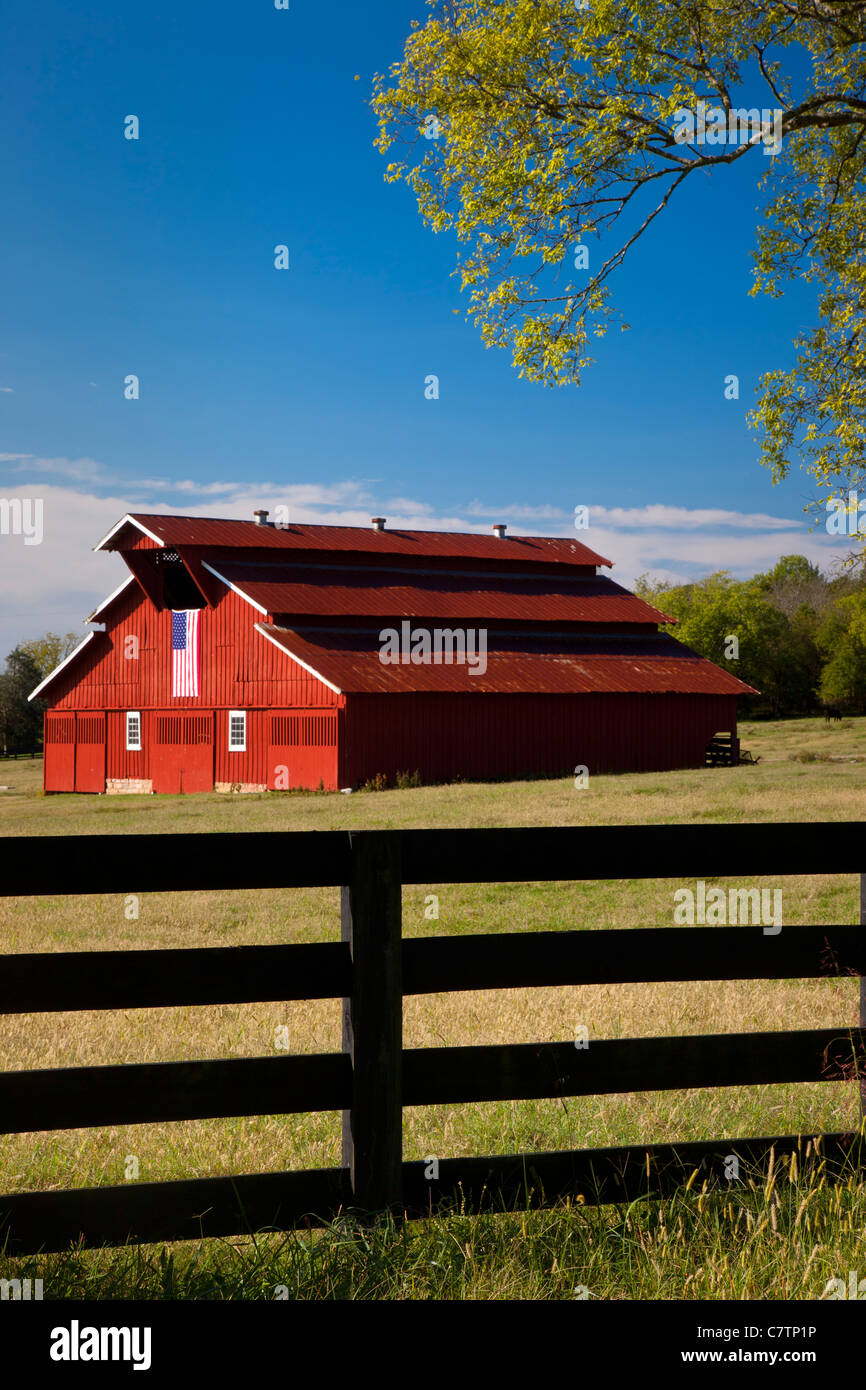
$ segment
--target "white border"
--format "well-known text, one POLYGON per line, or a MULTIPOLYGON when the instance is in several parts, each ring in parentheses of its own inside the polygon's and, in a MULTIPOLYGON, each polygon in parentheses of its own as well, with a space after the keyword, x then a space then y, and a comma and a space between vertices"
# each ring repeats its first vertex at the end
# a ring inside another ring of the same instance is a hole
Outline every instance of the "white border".
MULTIPOLYGON (((328 680, 319 672, 289 650, 275 638, 271 636, 265 624, 255 624, 255 630, 274 644, 281 652, 338 695, 342 695, 343 691, 328 680)), ((287 633, 291 630, 274 626, 273 630, 278 632, 287 633)))
POLYGON ((161 546, 167 545, 164 539, 156 535, 136 520, 132 514, 126 514, 100 541, 93 549, 95 551, 99 550, 109 540, 125 525, 129 523, 135 526, 144 534, 161 546))
POLYGON ((207 570, 259 612, 267 617, 269 610, 263 607, 245 593, 237 586, 226 578, 210 565, 202 559, 201 563, 203 568, 207 570))
POLYGON ((96 635, 103 635, 90 631, 78 645, 34 690, 28 697, 28 701, 33 700, 86 646, 96 635))
POLYGON ((125 712, 125 743, 126 751, 143 751, 143 733, 141 711, 135 710, 129 710, 125 712), (138 721, 139 741, 137 744, 131 744, 129 740, 129 722, 131 717, 135 717, 138 721))
POLYGON ((228 712, 228 723, 227 727, 228 737, 228 753, 247 752, 247 710, 230 710, 228 712), (233 744, 231 740, 232 722, 232 717, 239 717, 243 719, 244 735, 243 745, 233 744))
POLYGON ((112 593, 101 602, 85 620, 89 622, 96 620, 98 614, 110 605, 114 599, 118 596, 128 587, 130 583, 135 582, 135 575, 130 573, 112 593))

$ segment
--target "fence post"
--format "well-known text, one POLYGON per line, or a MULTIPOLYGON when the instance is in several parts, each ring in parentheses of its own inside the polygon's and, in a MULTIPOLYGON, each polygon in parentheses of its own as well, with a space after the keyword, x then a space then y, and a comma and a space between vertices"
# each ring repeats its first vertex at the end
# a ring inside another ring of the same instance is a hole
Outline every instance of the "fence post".
POLYGON ((352 1109, 343 1112, 343 1166, 348 1168, 354 1205, 369 1212, 402 1206, 402 964, 401 837, 399 831, 349 832, 351 857, 350 882, 341 889, 342 940, 348 944, 352 963, 352 995, 343 1001, 343 1051, 351 1057, 353 1082, 352 1109))

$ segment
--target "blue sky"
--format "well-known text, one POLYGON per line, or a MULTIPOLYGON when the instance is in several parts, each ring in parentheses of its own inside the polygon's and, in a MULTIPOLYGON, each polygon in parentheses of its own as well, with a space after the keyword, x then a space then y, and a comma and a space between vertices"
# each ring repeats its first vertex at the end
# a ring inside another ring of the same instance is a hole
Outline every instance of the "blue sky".
POLYGON ((288 503, 294 518, 357 524, 380 512, 396 525, 486 530, 500 519, 522 532, 570 535, 575 504, 589 505, 591 526, 581 537, 615 561, 614 577, 626 583, 642 570, 684 579, 720 567, 746 575, 797 549, 828 565, 845 545, 809 528, 802 507, 812 492, 803 473, 776 489, 757 461, 757 441, 744 422, 761 372, 790 363, 792 334, 812 321, 811 295, 798 286, 782 300, 748 297, 762 151, 730 170, 693 180, 641 243, 616 282, 616 300, 632 329, 603 338, 580 388, 552 390, 518 379, 507 353, 486 349, 462 312, 452 238, 427 231, 405 186, 385 184, 369 100, 372 75, 399 59, 411 19, 425 18, 422 0, 392 0, 378 7, 296 0, 283 12, 267 0, 225 3, 69 5, 49 1, 7 15, 1 93, 4 140, 0 352, 0 496, 44 499, 44 540, 38 546, 0 535, 0 658, 19 639, 80 626, 83 615, 122 578, 122 562, 90 548, 127 509, 248 517, 254 506, 288 503), (140 400, 125 401, 122 383, 129 372, 140 378, 140 400), (274 270, 273 247, 289 246, 290 270, 274 270), (124 117, 139 116, 140 140, 123 139, 124 117), (724 400, 724 378, 739 375, 740 400, 724 400), (425 377, 439 376, 439 400, 424 399, 425 377))

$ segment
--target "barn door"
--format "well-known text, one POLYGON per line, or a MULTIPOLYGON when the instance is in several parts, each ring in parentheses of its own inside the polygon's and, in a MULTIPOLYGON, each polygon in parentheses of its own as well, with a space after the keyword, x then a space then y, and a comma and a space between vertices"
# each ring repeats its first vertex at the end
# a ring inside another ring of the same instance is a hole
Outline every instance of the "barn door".
POLYGON ((75 788, 75 716, 71 713, 65 714, 47 713, 45 718, 44 745, 43 785, 46 792, 72 792, 75 788))
POLYGON ((273 790, 285 790, 291 788, 317 789, 321 782, 325 790, 335 790, 337 786, 337 711, 297 711, 271 715, 268 767, 268 787, 273 790))
POLYGON ((211 712, 204 714, 157 714, 155 721, 155 736, 153 748, 153 789, 155 793, 179 794, 214 790, 213 716, 211 712))
POLYGON ((104 713, 77 714, 77 721, 75 751, 75 791, 104 793, 106 789, 106 717, 104 713))

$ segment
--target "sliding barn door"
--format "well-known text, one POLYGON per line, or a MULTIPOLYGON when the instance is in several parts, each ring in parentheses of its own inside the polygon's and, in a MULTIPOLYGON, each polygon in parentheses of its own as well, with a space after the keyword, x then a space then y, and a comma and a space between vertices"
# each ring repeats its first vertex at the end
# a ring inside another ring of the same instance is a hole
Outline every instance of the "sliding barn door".
POLYGON ((156 714, 155 719, 155 734, 153 747, 152 770, 153 791, 157 793, 172 794, 212 791, 214 787, 214 746, 213 713, 202 714, 156 714))
POLYGON ((77 715, 75 773, 75 791, 104 793, 106 789, 106 715, 102 713, 81 713, 77 715))
POLYGON ((44 791, 49 792, 72 792, 75 788, 75 715, 71 713, 56 714, 48 713, 45 718, 44 737, 44 791))

